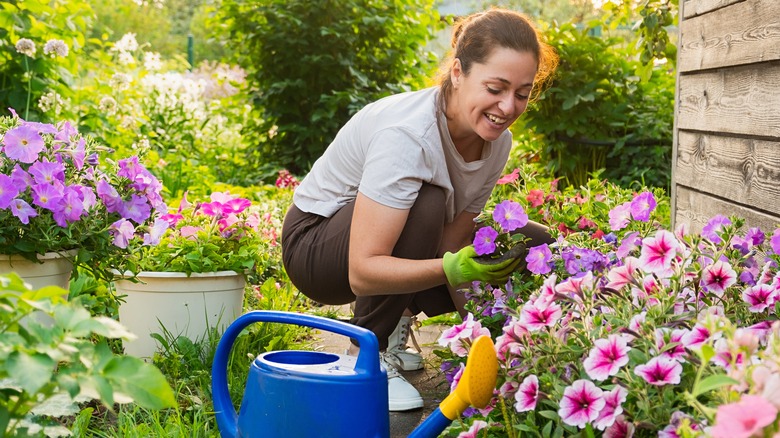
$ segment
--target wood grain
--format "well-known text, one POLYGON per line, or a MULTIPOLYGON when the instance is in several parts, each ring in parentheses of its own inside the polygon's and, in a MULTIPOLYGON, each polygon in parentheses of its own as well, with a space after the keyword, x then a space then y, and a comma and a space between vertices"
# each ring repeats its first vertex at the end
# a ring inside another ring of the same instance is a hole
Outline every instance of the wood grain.
POLYGON ((745 0, 686 0, 682 6, 683 10, 683 17, 686 18, 697 16, 732 4, 741 2, 745 0))
POLYGON ((680 185, 697 188, 697 190, 780 216, 780 142, 720 136, 684 131, 679 131, 676 158, 675 180, 680 185))
POLYGON ((678 68, 680 72, 740 65, 780 59, 780 2, 776 0, 751 0, 732 5, 691 19, 682 20, 680 26, 679 56, 678 68))
POLYGON ((689 226, 689 231, 693 233, 699 233, 711 218, 718 214, 729 216, 734 215, 745 219, 745 230, 751 227, 759 227, 767 234, 771 235, 780 223, 780 218, 720 199, 712 197, 683 186, 677 186, 677 202, 673 220, 674 228, 684 223, 689 226))
POLYGON ((678 81, 678 112, 677 117, 678 129, 728 133, 742 135, 772 137, 780 138, 780 70, 780 63, 768 63, 681 76, 678 81))

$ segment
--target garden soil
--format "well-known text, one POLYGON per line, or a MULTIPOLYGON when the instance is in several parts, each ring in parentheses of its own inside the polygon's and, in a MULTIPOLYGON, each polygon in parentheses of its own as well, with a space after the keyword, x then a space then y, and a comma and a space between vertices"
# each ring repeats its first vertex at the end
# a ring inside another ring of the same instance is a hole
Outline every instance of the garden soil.
MULTIPOLYGON (((439 404, 449 393, 449 386, 440 370, 440 359, 431 352, 437 347, 436 343, 440 335, 448 326, 437 324, 423 324, 413 330, 415 337, 425 359, 425 366, 423 370, 402 372, 405 378, 418 389, 424 401, 424 405, 421 409, 404 412, 389 412, 390 428, 390 438, 396 438, 405 437, 421 423, 437 408, 439 404)), ((314 348, 320 351, 343 354, 348 346, 348 341, 346 337, 326 331, 314 330, 314 348)), ((328 314, 335 312, 340 320, 348 320, 351 314, 349 306, 327 307, 328 314)), ((423 321, 426 317, 420 314, 417 321, 423 321)))

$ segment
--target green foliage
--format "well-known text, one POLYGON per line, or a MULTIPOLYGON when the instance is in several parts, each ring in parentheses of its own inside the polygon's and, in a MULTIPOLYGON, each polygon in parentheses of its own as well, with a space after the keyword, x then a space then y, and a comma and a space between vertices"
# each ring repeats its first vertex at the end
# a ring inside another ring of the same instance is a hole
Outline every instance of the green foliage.
POLYGON ((543 137, 541 157, 553 174, 565 177, 564 183, 577 187, 585 183, 593 172, 604 168, 606 177, 627 186, 634 182, 668 188, 670 183, 670 173, 673 115, 674 77, 662 66, 653 70, 648 80, 642 82, 636 72, 642 64, 633 60, 634 50, 621 38, 591 36, 587 29, 578 29, 571 23, 547 30, 548 41, 558 50, 561 62, 549 87, 529 110, 524 119, 524 127, 543 137))
POLYGON ((312 2, 305 0, 267 0, 256 2, 224 0, 214 25, 225 24, 240 64, 248 71, 248 80, 254 90, 251 103, 258 112, 258 124, 252 128, 262 143, 254 158, 263 162, 273 162, 296 173, 306 170, 322 153, 348 118, 362 106, 382 96, 423 85, 422 78, 430 71, 432 55, 424 53, 423 45, 439 25, 438 16, 431 0, 339 0, 324 2, 312 2))
MULTIPOLYGON (((618 4, 609 2, 604 5, 605 12, 613 17, 613 27, 622 22, 632 22, 632 28, 637 34, 636 44, 640 52, 640 62, 646 66, 652 65, 652 60, 666 60, 671 63, 676 63, 677 46, 670 41, 668 28, 678 23, 679 0, 623 0, 618 4)), ((643 77, 649 74, 649 69, 645 69, 643 77)))
POLYGON ((109 409, 116 402, 132 402, 149 409, 158 409, 176 406, 174 394, 159 369, 134 357, 113 355, 105 339, 128 339, 132 334, 114 320, 106 317, 93 317, 76 302, 67 302, 62 298, 68 292, 58 287, 45 287, 36 291, 29 290, 16 274, 0 276, 0 334, 0 394, 0 435, 7 436, 22 433, 52 435, 62 433, 64 429, 52 418, 79 412, 77 404, 90 400, 99 400, 109 409))
POLYGON ((27 0, 23 1, 0 1, 0 115, 9 115, 8 108, 14 108, 24 119, 36 121, 48 121, 43 115, 40 106, 57 110, 67 103, 67 89, 77 71, 78 63, 74 52, 79 52, 85 44, 85 33, 91 22, 92 13, 88 4, 82 0, 70 0, 66 2, 51 2, 47 0, 27 0), (45 44, 52 40, 61 40, 68 48, 68 56, 53 55, 45 53, 45 44), (27 55, 19 52, 16 47, 20 39, 29 39, 36 48, 27 55))

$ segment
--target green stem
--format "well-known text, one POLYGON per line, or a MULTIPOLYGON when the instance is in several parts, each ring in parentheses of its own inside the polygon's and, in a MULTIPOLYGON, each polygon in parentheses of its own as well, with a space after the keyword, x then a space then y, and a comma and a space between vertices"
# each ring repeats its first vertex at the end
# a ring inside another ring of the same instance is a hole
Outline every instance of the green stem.
POLYGON ((27 120, 29 115, 29 111, 31 96, 31 86, 32 74, 29 69, 28 58, 25 54, 24 58, 25 70, 28 75, 27 86, 27 95, 24 120, 27 120))
POLYGON ((499 397, 498 401, 501 406, 502 415, 504 419, 505 427, 507 434, 509 438, 516 438, 513 427, 512 426, 512 422, 507 409, 505 401, 503 397, 499 397))

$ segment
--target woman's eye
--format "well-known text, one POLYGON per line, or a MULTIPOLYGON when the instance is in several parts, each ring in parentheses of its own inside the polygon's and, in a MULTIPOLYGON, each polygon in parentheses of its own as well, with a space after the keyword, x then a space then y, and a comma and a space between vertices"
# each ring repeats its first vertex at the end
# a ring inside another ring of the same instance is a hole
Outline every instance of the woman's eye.
POLYGON ((487 86, 487 91, 492 94, 496 95, 500 93, 501 91, 502 90, 495 89, 488 87, 487 86))
POLYGON ((529 96, 527 95, 523 95, 518 93, 518 94, 515 95, 517 99, 521 100, 525 100, 529 98, 529 96))

